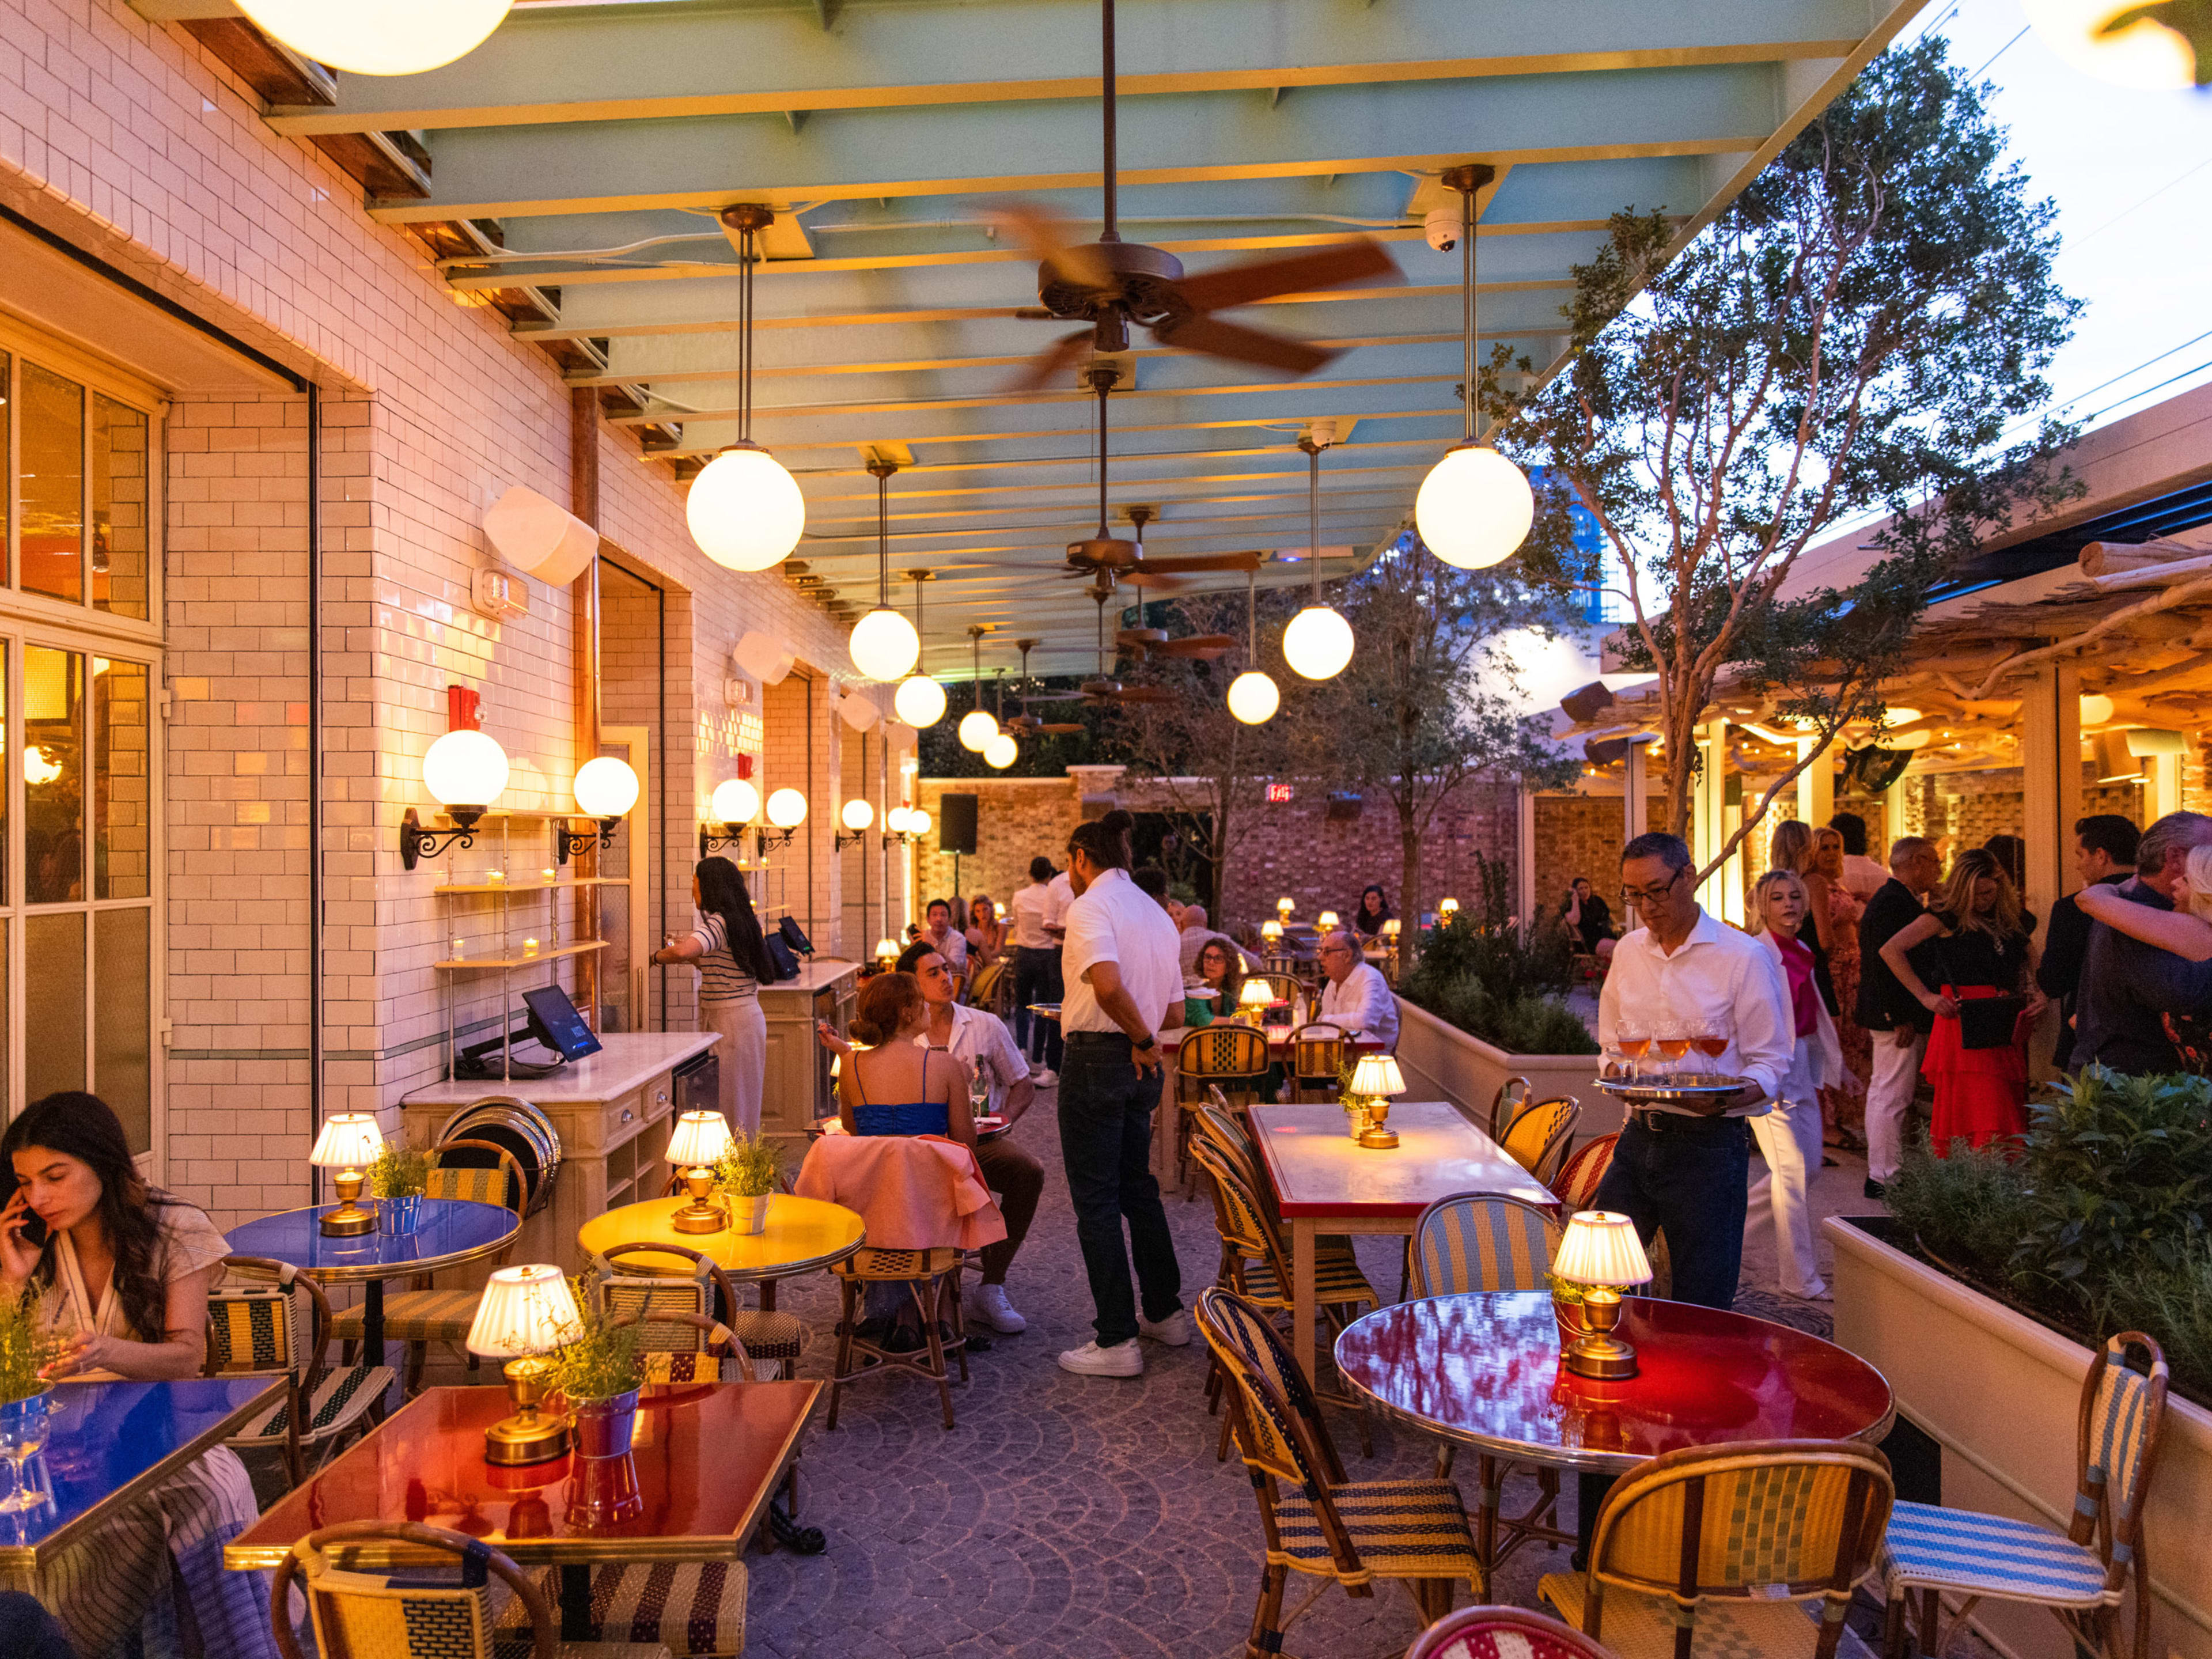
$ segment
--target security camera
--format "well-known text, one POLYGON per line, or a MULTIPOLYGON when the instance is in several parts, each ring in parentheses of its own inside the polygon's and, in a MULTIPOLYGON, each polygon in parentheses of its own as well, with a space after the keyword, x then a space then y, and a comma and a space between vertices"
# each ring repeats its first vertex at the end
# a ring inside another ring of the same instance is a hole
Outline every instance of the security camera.
POLYGON ((1463 222, 1460 209, 1455 205, 1431 210, 1424 219, 1424 234, 1428 245, 1437 251, 1449 252, 1455 248, 1462 234, 1463 222))

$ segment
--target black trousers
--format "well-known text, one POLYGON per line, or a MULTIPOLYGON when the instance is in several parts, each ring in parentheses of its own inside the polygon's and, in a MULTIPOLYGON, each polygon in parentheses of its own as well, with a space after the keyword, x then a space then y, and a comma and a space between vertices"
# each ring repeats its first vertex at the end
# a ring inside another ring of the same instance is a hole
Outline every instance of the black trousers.
POLYGON ((1057 1103, 1060 1140, 1085 1270, 1097 1311, 1095 1325, 1099 1346, 1115 1346, 1139 1334, 1130 1271, 1132 1257, 1146 1319, 1162 1321, 1180 1309, 1180 1268, 1151 1161, 1152 1113, 1161 1096, 1159 1079, 1133 1065, 1129 1038, 1120 1034, 1082 1032, 1068 1035, 1057 1103))
POLYGON ((1056 1002, 1062 998, 1061 953, 1059 948, 1016 947, 1014 965, 1015 1003, 1013 1029, 1016 1045, 1033 1065, 1042 1062, 1046 1068, 1058 1073, 1064 1059, 1064 1046, 1059 1023, 1030 1012, 1032 1002, 1056 1002))
POLYGON ((1613 1158, 1592 1201, 1592 1208, 1628 1214, 1647 1245, 1656 1231, 1665 1231, 1672 1266, 1672 1300, 1723 1309, 1733 1307, 1740 1275, 1747 1200, 1750 1135, 1742 1118, 1702 1119, 1671 1114, 1663 1129, 1654 1130, 1632 1119, 1621 1132, 1613 1158))

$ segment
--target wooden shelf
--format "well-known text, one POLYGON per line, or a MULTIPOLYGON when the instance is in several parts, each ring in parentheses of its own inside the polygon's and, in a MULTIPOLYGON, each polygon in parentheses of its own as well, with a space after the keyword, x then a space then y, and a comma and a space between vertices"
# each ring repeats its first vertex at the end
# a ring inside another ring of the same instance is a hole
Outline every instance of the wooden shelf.
POLYGON ((490 894, 507 892, 542 891, 568 888, 580 888, 601 886, 629 886, 629 878, 598 877, 548 880, 539 878, 527 878, 519 880, 451 884, 435 887, 431 891, 435 895, 490 894))
POLYGON ((542 950, 533 954, 501 958, 467 958, 436 962, 431 965, 437 971, 460 971, 476 969, 509 969, 580 955, 608 948, 605 940, 591 940, 542 950))

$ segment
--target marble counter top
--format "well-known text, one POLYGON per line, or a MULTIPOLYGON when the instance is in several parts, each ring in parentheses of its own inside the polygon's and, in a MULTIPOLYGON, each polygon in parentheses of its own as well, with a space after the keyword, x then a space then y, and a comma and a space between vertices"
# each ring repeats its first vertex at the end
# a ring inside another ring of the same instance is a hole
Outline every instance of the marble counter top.
POLYGON ((720 1039, 715 1032, 647 1032, 605 1034, 602 1051, 562 1066, 552 1077, 503 1080, 496 1078, 447 1080, 410 1091, 401 1099, 403 1107, 458 1108, 495 1095, 510 1095, 538 1105, 588 1104, 614 1101, 714 1046, 720 1039))
POLYGON ((798 977, 761 988, 760 995, 766 996, 794 994, 811 994, 857 971, 861 964, 852 961, 826 957, 817 957, 801 963, 798 977))

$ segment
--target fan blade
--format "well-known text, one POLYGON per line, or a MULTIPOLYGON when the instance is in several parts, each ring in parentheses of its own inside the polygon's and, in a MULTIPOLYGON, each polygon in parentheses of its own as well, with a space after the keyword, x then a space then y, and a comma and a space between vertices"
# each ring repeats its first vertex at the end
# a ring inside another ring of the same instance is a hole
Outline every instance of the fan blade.
POLYGON ((1121 574, 1124 580, 1137 580, 1150 575, 1167 575, 1198 572, 1256 570, 1263 561, 1257 552, 1245 551, 1223 554, 1184 556, 1146 560, 1121 574))
POLYGON ((1175 702, 1180 700, 1178 693, 1164 687, 1135 686, 1126 688, 1111 696, 1110 700, 1123 704, 1160 704, 1175 702))
POLYGON ((1030 361, 1006 389, 1012 393, 1037 391, 1064 377, 1066 371, 1080 360, 1093 336, 1093 329, 1086 328, 1063 337, 1046 351, 1030 361))
POLYGON ((1085 694, 1078 690, 1060 692, 1030 693, 1026 700, 1044 702, 1077 701, 1082 699, 1085 694))
POLYGON ((1281 294, 1327 289, 1398 270, 1394 260, 1381 244, 1360 237, 1280 258, 1255 261, 1184 277, 1176 286, 1185 302, 1195 312, 1204 313, 1249 303, 1281 294))
POLYGON ((1170 593, 1186 591, 1191 584, 1181 578, 1155 572, 1144 565, 1121 573, 1120 580, 1125 586, 1157 593, 1170 593))
POLYGON ((1291 337, 1245 328, 1203 313, 1177 319, 1152 330, 1154 337, 1164 344, 1238 362, 1249 362, 1296 374, 1308 374, 1340 355, 1338 349, 1319 348, 1291 337))
POLYGON ((1118 631, 1115 636, 1117 645, 1126 647, 1133 647, 1159 645, 1166 642, 1170 637, 1164 629, 1146 628, 1142 629, 1126 629, 1118 631))
POLYGON ((1238 641, 1231 636, 1216 635, 1177 638, 1152 647, 1152 653, 1160 656, 1199 659, 1216 658, 1237 647, 1238 641))
POLYGON ((1079 733, 1086 731, 1087 727, 1079 723, 1063 722, 1042 724, 1034 729, 1041 735, 1061 735, 1079 733))
POLYGON ((1119 283, 1093 242, 1074 239, 1073 224, 1048 209, 1033 203, 1018 201, 1003 204, 989 210, 988 216, 1039 261, 1051 260, 1061 274, 1086 287, 1102 290, 1115 289, 1119 283))

